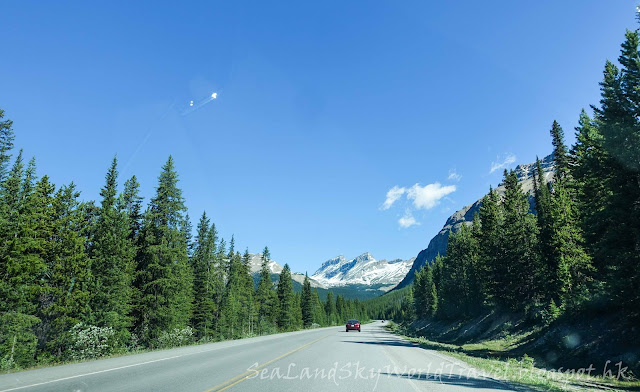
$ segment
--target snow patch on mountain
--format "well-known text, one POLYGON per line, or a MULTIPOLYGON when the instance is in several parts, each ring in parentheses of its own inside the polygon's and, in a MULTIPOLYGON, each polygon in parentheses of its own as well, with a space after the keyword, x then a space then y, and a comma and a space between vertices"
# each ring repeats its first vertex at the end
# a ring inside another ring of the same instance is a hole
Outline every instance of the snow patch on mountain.
POLYGON ((350 285, 387 285, 391 288, 402 280, 411 268, 414 259, 406 260, 397 259, 388 261, 386 260, 376 260, 368 251, 353 259, 347 259, 342 255, 336 257, 326 261, 322 265, 311 277, 315 280, 328 287, 336 287, 350 285))

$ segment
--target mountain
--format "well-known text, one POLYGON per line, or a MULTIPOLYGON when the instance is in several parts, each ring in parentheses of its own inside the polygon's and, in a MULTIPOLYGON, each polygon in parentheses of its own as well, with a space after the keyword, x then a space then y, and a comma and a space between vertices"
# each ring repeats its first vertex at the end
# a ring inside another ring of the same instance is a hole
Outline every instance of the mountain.
MULTIPOLYGON (((422 268, 426 263, 431 263, 439 255, 445 256, 450 232, 457 232, 462 224, 471 224, 474 216, 479 210, 481 203, 481 199, 473 203, 464 207, 456 212, 448 218, 444 226, 436 236, 432 238, 427 247, 418 254, 411 268, 403 279, 399 283, 396 288, 397 289, 407 286, 413 281, 415 272, 422 268)), ((528 193, 531 211, 534 211, 533 184, 533 175, 535 168, 535 163, 531 163, 517 166, 514 170, 524 192, 528 193)), ((552 181, 555 171, 553 155, 550 155, 541 160, 541 165, 546 181, 548 182, 552 181)), ((502 182, 495 190, 501 195, 505 194, 502 182)))
POLYGON ((320 267, 312 276, 314 280, 329 288, 340 287, 358 287, 372 289, 384 292, 388 291, 400 282, 410 269, 413 264, 414 259, 406 260, 397 259, 388 261, 386 260, 376 260, 368 251, 355 258, 349 260, 341 255, 325 262, 320 267))
MULTIPOLYGON (((250 254, 250 260, 249 264, 250 268, 251 275, 259 275, 261 269, 262 263, 262 254, 250 254)), ((282 266, 273 260, 269 260, 267 265, 272 275, 279 275, 283 269, 283 266, 282 266)), ((301 284, 302 285, 304 281, 305 275, 301 273, 292 272, 292 280, 301 284)), ((320 283, 312 277, 309 277, 312 288, 313 287, 326 289, 327 287, 320 283)))

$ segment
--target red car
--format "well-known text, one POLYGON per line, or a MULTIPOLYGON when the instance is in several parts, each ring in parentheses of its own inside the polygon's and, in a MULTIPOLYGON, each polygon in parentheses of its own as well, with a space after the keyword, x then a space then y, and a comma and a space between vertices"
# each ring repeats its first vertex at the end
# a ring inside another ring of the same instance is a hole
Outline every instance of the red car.
POLYGON ((361 330, 360 323, 358 320, 352 319, 350 320, 348 320, 346 324, 346 332, 349 332, 349 330, 357 330, 359 333, 361 330))

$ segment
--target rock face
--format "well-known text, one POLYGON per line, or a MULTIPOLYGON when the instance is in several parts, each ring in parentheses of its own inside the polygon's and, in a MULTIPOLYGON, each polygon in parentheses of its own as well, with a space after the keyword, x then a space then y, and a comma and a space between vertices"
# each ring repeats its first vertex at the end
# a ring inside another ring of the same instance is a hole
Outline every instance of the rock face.
POLYGON ((350 260, 341 255, 325 262, 322 265, 311 277, 328 288, 355 285, 375 286, 379 287, 382 291, 386 291, 393 287, 402 280, 412 266, 414 259, 406 260, 397 259, 388 261, 386 260, 376 260, 368 251, 355 258, 350 260))
MULTIPOLYGON (((427 263, 432 263, 438 255, 445 256, 450 232, 457 232, 462 224, 471 224, 474 216, 479 210, 481 203, 481 199, 461 209, 448 218, 444 226, 436 236, 432 238, 427 247, 419 253, 407 274, 395 288, 398 289, 408 285, 414 280, 415 272, 420 269, 427 263)), ((534 161, 534 163, 519 165, 514 169, 523 191, 529 194, 529 199, 532 212, 534 203, 533 196, 533 174, 536 166, 534 161)), ((555 171, 553 156, 550 155, 541 160, 541 165, 545 178, 546 182, 552 182, 555 171)), ((504 185, 501 184, 495 189, 500 195, 504 194, 504 185)))

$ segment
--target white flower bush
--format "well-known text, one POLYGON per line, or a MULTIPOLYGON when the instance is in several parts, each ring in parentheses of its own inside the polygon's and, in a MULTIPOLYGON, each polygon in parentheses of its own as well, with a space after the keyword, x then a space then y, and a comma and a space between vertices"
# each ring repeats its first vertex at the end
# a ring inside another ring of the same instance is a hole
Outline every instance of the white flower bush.
POLYGON ((78 360, 92 359, 107 355, 112 352, 114 341, 114 330, 110 327, 101 327, 90 325, 86 325, 82 323, 77 323, 70 331, 73 344, 73 349, 71 355, 73 359, 78 360))
POLYGON ((191 343, 193 338, 193 329, 189 326, 181 329, 179 328, 175 328, 169 332, 164 332, 159 336, 158 341, 158 346, 165 348, 177 347, 191 343))

